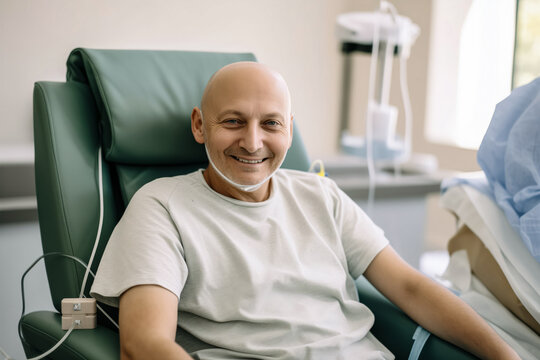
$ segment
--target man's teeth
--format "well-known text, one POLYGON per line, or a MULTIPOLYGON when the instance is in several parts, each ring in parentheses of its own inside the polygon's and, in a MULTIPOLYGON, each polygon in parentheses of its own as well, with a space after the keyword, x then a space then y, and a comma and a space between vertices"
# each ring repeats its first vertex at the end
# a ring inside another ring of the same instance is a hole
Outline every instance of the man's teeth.
POLYGON ((243 163, 252 164, 262 163, 263 161, 263 159, 259 160, 247 160, 236 157, 235 158, 235 159, 243 163))

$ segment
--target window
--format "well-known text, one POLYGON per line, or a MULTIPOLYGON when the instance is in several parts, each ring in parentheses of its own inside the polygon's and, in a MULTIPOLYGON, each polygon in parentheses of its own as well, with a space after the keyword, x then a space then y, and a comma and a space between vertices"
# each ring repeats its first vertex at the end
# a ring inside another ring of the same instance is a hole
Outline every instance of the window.
POLYGON ((489 124, 496 104, 507 96, 511 92, 514 46, 516 4, 514 0, 434 0, 432 9, 426 114, 426 137, 429 141, 466 148, 477 149, 489 124))
POLYGON ((540 1, 536 0, 518 0, 517 7, 516 41, 514 57, 514 69, 512 87, 518 87, 531 81, 540 75, 540 45, 537 40, 540 39, 540 1))

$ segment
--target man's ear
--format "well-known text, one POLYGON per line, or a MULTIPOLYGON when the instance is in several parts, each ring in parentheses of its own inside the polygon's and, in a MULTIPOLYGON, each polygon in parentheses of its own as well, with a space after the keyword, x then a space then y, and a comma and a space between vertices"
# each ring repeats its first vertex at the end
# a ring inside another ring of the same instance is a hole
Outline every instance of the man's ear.
POLYGON ((195 141, 200 144, 204 144, 205 141, 204 136, 204 132, 202 118, 201 114, 202 112, 198 107, 194 107, 191 114, 191 128, 195 141))
POLYGON ((293 130, 294 128, 293 123, 294 117, 291 113, 290 121, 290 125, 289 134, 290 134, 289 139, 289 143, 288 148, 290 148, 292 144, 293 136, 293 130))

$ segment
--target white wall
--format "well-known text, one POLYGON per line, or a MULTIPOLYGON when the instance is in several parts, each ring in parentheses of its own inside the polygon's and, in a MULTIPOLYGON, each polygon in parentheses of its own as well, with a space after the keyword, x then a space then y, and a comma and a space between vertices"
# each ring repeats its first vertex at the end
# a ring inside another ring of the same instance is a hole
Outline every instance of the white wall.
MULTIPOLYGON (((70 51, 75 47, 203 50, 220 51, 252 51, 262 61, 282 72, 290 85, 296 119, 312 158, 325 157, 336 152, 341 84, 341 59, 334 33, 335 18, 340 13, 350 11, 372 11, 378 6, 377 0, 166 0, 147 1, 143 0, 0 0, 0 151, 5 152, 8 145, 32 143, 32 89, 34 81, 43 80, 63 81, 65 77, 65 62, 70 51)), ((392 0, 399 12, 420 26, 422 32, 413 47, 408 66, 409 85, 414 119, 413 151, 434 153, 438 157, 441 167, 459 170, 477 170, 475 152, 432 143, 424 139, 424 126, 429 58, 432 0, 392 0)), ((357 63, 357 75, 353 82, 356 87, 367 89, 367 61, 357 63)), ((404 114, 399 93, 397 66, 394 66, 391 103, 399 106, 400 114, 404 114)), ((359 93, 356 108, 367 95, 359 93)))
POLYGON ((0 8, 0 145, 32 143, 32 90, 34 81, 45 80, 63 81, 65 77, 65 63, 70 50, 76 47, 109 48, 208 50, 213 51, 249 51, 255 53, 259 60, 280 71, 288 81, 293 98, 293 110, 309 151, 314 157, 334 150, 337 128, 340 64, 338 45, 334 35, 335 16, 344 11, 344 0, 263 0, 259 1, 245 0, 214 1, 210 0, 159 0, 150 2, 145 0, 46 0, 1 0, 0 8))

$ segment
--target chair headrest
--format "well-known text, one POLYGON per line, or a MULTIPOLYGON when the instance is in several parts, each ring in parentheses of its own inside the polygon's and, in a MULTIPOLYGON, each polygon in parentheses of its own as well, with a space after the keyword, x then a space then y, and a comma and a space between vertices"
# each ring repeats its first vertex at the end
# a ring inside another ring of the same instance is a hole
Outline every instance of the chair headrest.
POLYGON ((195 142, 191 133, 191 112, 194 106, 198 106, 205 86, 211 75, 225 65, 240 61, 256 61, 255 55, 248 53, 220 53, 177 51, 103 50, 78 48, 72 51, 67 62, 67 80, 86 83, 91 87, 101 118, 102 143, 105 156, 108 161, 125 164, 150 165, 173 165, 206 162, 204 147, 195 142))

